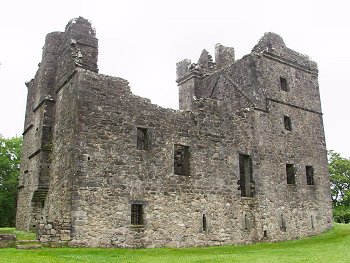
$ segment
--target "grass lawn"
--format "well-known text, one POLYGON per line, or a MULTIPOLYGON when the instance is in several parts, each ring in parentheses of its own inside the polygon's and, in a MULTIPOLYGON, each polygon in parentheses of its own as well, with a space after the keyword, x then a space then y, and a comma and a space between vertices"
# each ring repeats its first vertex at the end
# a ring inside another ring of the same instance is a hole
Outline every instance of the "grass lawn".
MULTIPOLYGON (((0 228, 0 234, 15 234, 17 238, 17 240, 32 240, 36 239, 36 234, 31 232, 18 231, 13 228, 0 228)), ((1 259, 0 257, 0 261, 1 263, 1 259)), ((1 251, 0 254, 1 256, 1 251)))
POLYGON ((317 236, 300 240, 274 243, 262 243, 246 246, 230 246, 172 249, 167 248, 151 249, 108 249, 86 248, 44 248, 36 250, 18 250, 10 248, 0 249, 0 262, 37 262, 41 263, 48 262, 126 262, 174 262, 178 263, 183 262, 264 262, 272 263, 289 262, 325 262, 329 263, 342 262, 350 262, 350 225, 336 224, 332 230, 317 236))

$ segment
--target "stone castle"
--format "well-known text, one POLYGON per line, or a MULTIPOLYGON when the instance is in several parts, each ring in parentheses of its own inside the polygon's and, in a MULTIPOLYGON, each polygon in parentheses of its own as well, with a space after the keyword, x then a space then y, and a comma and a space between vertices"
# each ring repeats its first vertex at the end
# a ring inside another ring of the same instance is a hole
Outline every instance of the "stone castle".
POLYGON ((233 48, 218 44, 215 48, 215 61, 205 49, 196 64, 187 59, 177 63, 177 81, 179 88, 179 110, 161 108, 148 100, 132 94, 126 80, 97 73, 98 41, 89 21, 80 17, 69 22, 64 32, 54 32, 47 35, 41 62, 34 79, 26 83, 28 94, 23 140, 23 152, 18 191, 17 228, 23 230, 35 229, 41 242, 67 242, 70 246, 111 247, 162 247, 206 246, 295 239, 320 233, 332 227, 332 214, 325 140, 319 91, 317 64, 307 57, 288 48, 281 37, 273 33, 266 33, 248 55, 236 61, 233 48))

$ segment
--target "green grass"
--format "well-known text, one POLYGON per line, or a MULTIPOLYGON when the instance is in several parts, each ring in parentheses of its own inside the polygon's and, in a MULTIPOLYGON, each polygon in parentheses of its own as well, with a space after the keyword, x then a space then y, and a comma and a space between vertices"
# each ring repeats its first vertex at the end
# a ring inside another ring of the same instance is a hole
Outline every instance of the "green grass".
POLYGON ((246 246, 229 246, 175 249, 164 248, 154 249, 108 249, 86 248, 44 248, 37 250, 0 249, 0 262, 38 262, 42 263, 49 262, 51 263, 58 262, 135 262, 139 263, 146 262, 174 262, 178 263, 183 262, 264 262, 272 263, 289 262, 325 262, 329 263, 346 262, 350 262, 350 225, 336 224, 333 229, 320 235, 300 240, 274 243, 262 243, 246 246))
MULTIPOLYGON (((19 231, 14 228, 0 228, 0 234, 15 234, 17 238, 17 240, 35 240, 36 238, 36 234, 32 232, 29 232, 19 231)), ((1 251, 0 253, 1 255, 1 251)))

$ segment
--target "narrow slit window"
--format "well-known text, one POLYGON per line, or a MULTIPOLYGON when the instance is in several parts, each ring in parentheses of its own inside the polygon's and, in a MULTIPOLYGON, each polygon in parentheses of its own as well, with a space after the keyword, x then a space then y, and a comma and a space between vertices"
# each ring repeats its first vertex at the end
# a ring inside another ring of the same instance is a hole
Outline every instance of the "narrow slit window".
POLYGON ((143 215, 143 205, 141 204, 131 204, 131 225, 134 225, 139 226, 144 224, 143 215))
POLYGON ((207 231, 207 219, 205 214, 203 214, 202 217, 202 231, 205 232, 207 231))
POLYGON ((137 149, 142 150, 148 150, 148 129, 144 128, 137 127, 137 149))
POLYGON ((248 229, 248 218, 246 214, 244 216, 244 230, 247 231, 248 229))
POLYGON ((314 185, 314 168, 311 166, 306 166, 306 175, 307 185, 314 185))
POLYGON ((286 164, 286 170, 287 180, 287 184, 294 185, 295 185, 295 171, 294 164, 286 164))
POLYGON ((241 192, 241 196, 244 197, 253 197, 254 191, 254 184, 252 176, 252 161, 250 156, 241 154, 239 156, 239 171, 240 177, 238 182, 239 186, 239 188, 238 188, 241 192))
POLYGON ((287 82, 286 78, 280 77, 280 84, 281 90, 287 92, 289 91, 287 82))
POLYGON ((314 225, 314 218, 312 214, 310 220, 311 218, 311 228, 314 229, 315 228, 314 225))
POLYGON ((283 215, 281 215, 281 220, 280 218, 281 222, 280 228, 282 231, 286 231, 286 223, 285 219, 283 215))
POLYGON ((292 130, 292 126, 290 117, 286 116, 284 116, 284 124, 285 130, 291 131, 292 130))
POLYGON ((189 148, 188 146, 180 145, 174 145, 174 173, 178 175, 190 175, 189 152, 189 148))

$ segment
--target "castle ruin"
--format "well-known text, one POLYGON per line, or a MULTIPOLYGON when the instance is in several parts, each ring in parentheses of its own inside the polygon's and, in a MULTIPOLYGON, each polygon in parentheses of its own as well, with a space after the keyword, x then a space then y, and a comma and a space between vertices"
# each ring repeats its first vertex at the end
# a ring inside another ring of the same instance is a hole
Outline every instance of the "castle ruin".
POLYGON ((179 88, 179 110, 161 108, 148 100, 132 94, 126 80, 97 73, 98 41, 89 21, 80 17, 69 22, 64 32, 54 32, 47 35, 41 62, 34 78, 27 83, 28 93, 23 139, 21 174, 18 187, 17 230, 35 229, 41 242, 67 242, 72 246, 107 247, 177 247, 234 244, 295 239, 320 233, 332 227, 332 214, 326 148, 319 91, 317 64, 307 57, 288 48, 281 37, 273 33, 266 33, 248 55, 235 61, 234 49, 218 44, 215 48, 215 61, 205 49, 196 64, 187 59, 177 63, 177 81, 179 88))

